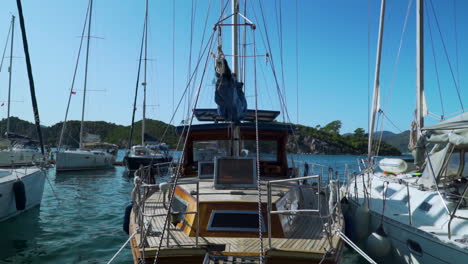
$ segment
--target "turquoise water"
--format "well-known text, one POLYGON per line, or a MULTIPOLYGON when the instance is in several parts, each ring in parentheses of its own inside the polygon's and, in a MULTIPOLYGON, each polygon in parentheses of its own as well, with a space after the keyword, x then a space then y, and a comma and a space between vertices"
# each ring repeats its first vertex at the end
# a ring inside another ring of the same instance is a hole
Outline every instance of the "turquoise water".
MULTIPOLYGON (((48 171, 48 177, 50 184, 46 182, 41 206, 30 210, 16 217, 0 223, 0 263, 105 263, 113 256, 128 237, 122 230, 122 223, 124 210, 129 201, 133 183, 125 174, 124 167, 115 167, 115 169, 98 171, 61 173, 56 175, 53 168, 48 171)), ((357 156, 305 155, 294 155, 295 160, 299 166, 303 168, 303 162, 314 162, 330 166, 339 170, 341 175, 345 164, 351 165, 352 170, 357 168, 357 156)), ((113 263, 132 263, 132 258, 130 248, 126 247, 113 263)), ((354 253, 346 251, 345 256, 345 263, 351 263, 360 262, 354 253)), ((120 151, 119 155, 121 159, 124 153, 120 151)))

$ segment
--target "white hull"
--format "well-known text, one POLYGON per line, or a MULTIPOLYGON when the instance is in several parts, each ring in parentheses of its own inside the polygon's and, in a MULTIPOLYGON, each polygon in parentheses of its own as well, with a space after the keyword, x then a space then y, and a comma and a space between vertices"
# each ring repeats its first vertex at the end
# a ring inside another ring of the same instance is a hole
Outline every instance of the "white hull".
POLYGON ((33 165, 34 162, 40 160, 42 155, 38 152, 37 151, 23 150, 3 150, 5 151, 0 151, 0 167, 8 167, 26 165, 33 165))
POLYGON ((114 156, 106 152, 102 151, 91 151, 78 150, 74 151, 65 151, 56 153, 56 171, 64 171, 83 170, 102 169, 106 169, 113 168, 115 160, 114 156))
POLYGON ((13 171, 2 169, 0 171, 0 222, 6 220, 40 204, 42 199, 45 180, 45 173, 36 168, 21 168, 13 171), (16 204, 15 195, 13 189, 13 184, 19 177, 25 186, 26 200, 26 206, 25 210, 18 211, 16 208, 16 204))
MULTIPOLYGON (((381 222, 383 205, 382 186, 384 181, 389 181, 387 197, 383 221, 383 227, 392 245, 391 253, 385 257, 380 259, 376 257, 377 262, 400 263, 443 263, 464 264, 468 263, 468 243, 458 243, 463 236, 468 234, 468 222, 458 219, 452 220, 451 232, 452 238, 448 240, 448 216, 443 207, 439 196, 432 190, 421 191, 414 187, 409 186, 412 220, 412 225, 409 221, 408 207, 406 201, 408 190, 405 184, 401 184, 393 178, 384 178, 381 174, 372 176, 371 188, 367 189, 371 196, 369 209, 370 217, 368 228, 359 228, 365 221, 355 213, 356 208, 364 203, 362 184, 362 175, 357 177, 356 186, 354 184, 355 178, 350 182, 348 200, 350 204, 349 210, 346 214, 350 232, 347 234, 366 251, 366 241, 368 236, 378 228, 381 222), (427 211, 421 209, 424 202, 432 205, 427 211), (419 247, 421 252, 414 249, 419 247)), ((466 208, 457 211, 457 215, 465 216, 467 212, 466 208)), ((405 179, 411 182, 414 178, 405 179)), ((367 174, 363 178, 367 182, 367 174)))

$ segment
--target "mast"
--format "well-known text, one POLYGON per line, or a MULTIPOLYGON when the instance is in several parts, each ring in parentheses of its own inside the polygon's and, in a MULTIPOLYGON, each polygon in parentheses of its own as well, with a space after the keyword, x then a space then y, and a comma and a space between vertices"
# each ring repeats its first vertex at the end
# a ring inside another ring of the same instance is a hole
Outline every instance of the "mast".
POLYGON ((382 0, 381 7, 379 27, 379 31, 377 47, 376 64, 374 84, 373 97, 372 107, 369 126, 368 147, 368 155, 369 161, 373 155, 372 150, 373 134, 375 123, 376 114, 379 110, 380 106, 380 74, 381 58, 382 44, 384 28, 384 22, 386 1, 382 0))
POLYGON ((416 33, 417 31, 416 42, 416 104, 416 116, 417 130, 417 134, 416 138, 419 139, 421 130, 424 125, 424 0, 417 0, 416 13, 417 11, 416 33))
POLYGON ((147 75, 147 42, 148 22, 148 0, 146 0, 146 4, 145 23, 145 30, 144 35, 145 39, 144 46, 144 79, 142 84, 143 88, 143 109, 142 114, 143 112, 142 123, 142 145, 145 145, 145 141, 144 137, 145 133, 145 129, 146 109, 146 95, 147 75))
POLYGON ((21 0, 17 0, 17 5, 19 17, 20 26, 22 35, 24 52, 25 54, 27 70, 31 96, 31 100, 33 109, 34 116, 36 128, 40 144, 41 150, 41 154, 44 155, 44 147, 42 134, 40 122, 39 113, 35 92, 35 87, 33 78, 32 69, 30 58, 28 45, 25 26, 22 8, 21 0))
POLYGON ((7 129, 6 127, 7 136, 8 138, 8 134, 10 131, 10 111, 11 93, 12 73, 12 65, 13 53, 14 35, 14 31, 15 17, 16 16, 12 15, 11 24, 11 40, 9 66, 9 77, 8 96, 7 116, 7 129))
POLYGON ((91 24, 92 18, 92 10, 93 0, 90 0, 90 7, 88 20, 87 45, 86 54, 85 65, 84 82, 83 97, 82 110, 82 114, 80 132, 80 139, 79 146, 81 149, 83 145, 84 127, 84 120, 85 108, 86 96, 87 84, 88 64, 89 59, 90 39, 91 24))

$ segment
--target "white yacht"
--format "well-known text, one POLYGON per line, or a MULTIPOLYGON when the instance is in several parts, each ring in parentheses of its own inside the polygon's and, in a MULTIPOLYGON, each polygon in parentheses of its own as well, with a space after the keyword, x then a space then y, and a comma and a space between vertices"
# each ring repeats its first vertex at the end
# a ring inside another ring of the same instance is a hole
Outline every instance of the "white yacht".
MULTIPOLYGON (((10 218, 41 203, 46 175, 44 171, 39 167, 43 165, 42 163, 28 169, 28 167, 13 169, 0 169, 0 222, 10 218)), ((42 156, 44 153, 44 147, 42 139, 42 135, 33 79, 32 74, 31 64, 26 37, 26 30, 21 6, 21 2, 18 2, 18 9, 21 27, 21 31, 23 36, 23 45, 27 68, 33 109, 38 137, 42 156)), ((10 32, 13 32, 14 28, 15 16, 12 16, 10 32)), ((11 46, 13 47, 13 40, 11 46)))
POLYGON ((417 12, 417 94, 416 119, 413 123, 410 148, 413 150, 414 162, 402 159, 388 158, 382 159, 376 167, 372 143, 373 125, 378 108, 380 52, 383 29, 383 19, 385 12, 385 1, 382 2, 379 43, 375 81, 373 111, 371 115, 371 127, 369 131, 369 159, 364 170, 359 174, 349 179, 348 184, 344 189, 346 198, 343 202, 348 209, 345 213, 348 235, 361 245, 379 263, 468 263, 468 159, 465 155, 468 151, 468 112, 431 126, 424 126, 425 101, 424 96, 423 29, 424 0, 418 0, 416 8, 417 12))
POLYGON ((93 169, 106 169, 113 168, 115 162, 117 150, 117 145, 106 143, 85 143, 82 148, 75 150, 67 150, 61 151, 56 153, 56 171, 60 172, 61 171, 90 170, 93 169))
MULTIPOLYGON (((87 133, 85 136, 84 119, 87 85, 88 69, 88 63, 90 44, 93 0, 91 0, 88 7, 85 20, 88 20, 84 27, 81 42, 82 43, 85 37, 87 39, 85 60, 84 80, 83 97, 81 119, 81 123, 79 141, 79 148, 74 150, 62 150, 61 146, 66 126, 67 117, 72 95, 76 93, 73 89, 73 84, 70 91, 66 113, 62 128, 57 152, 56 153, 56 171, 86 170, 97 169, 104 169, 113 168, 114 165, 117 146, 112 144, 104 143, 100 143, 99 135, 94 135, 87 133), (87 36, 84 35, 85 28, 87 28, 87 36), (89 138, 94 138, 90 140, 89 138)), ((74 74, 72 83, 74 84, 75 78, 74 74)), ((79 55, 81 53, 81 46, 80 47, 79 55)), ((80 58, 78 54, 77 62, 80 58)), ((76 65, 78 68, 78 63, 76 65)))
POLYGON ((34 167, 35 168, 22 168, 13 170, 7 169, 0 169, 0 222, 17 215, 24 211, 41 204, 46 174, 38 168, 34 167))
POLYGON ((39 162, 43 157, 39 150, 38 142, 27 137, 23 136, 15 135, 9 132, 6 137, 9 147, 6 149, 0 151, 0 167, 32 166, 35 162, 39 162))

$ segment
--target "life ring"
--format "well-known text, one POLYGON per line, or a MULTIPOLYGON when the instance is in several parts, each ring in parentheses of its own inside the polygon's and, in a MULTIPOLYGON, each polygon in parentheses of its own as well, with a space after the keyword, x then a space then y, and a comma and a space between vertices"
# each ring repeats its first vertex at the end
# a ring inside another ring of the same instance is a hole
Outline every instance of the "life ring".
POLYGON ((21 181, 17 181, 13 183, 13 190, 15 198, 16 208, 19 211, 24 210, 26 207, 26 193, 24 183, 21 181))

